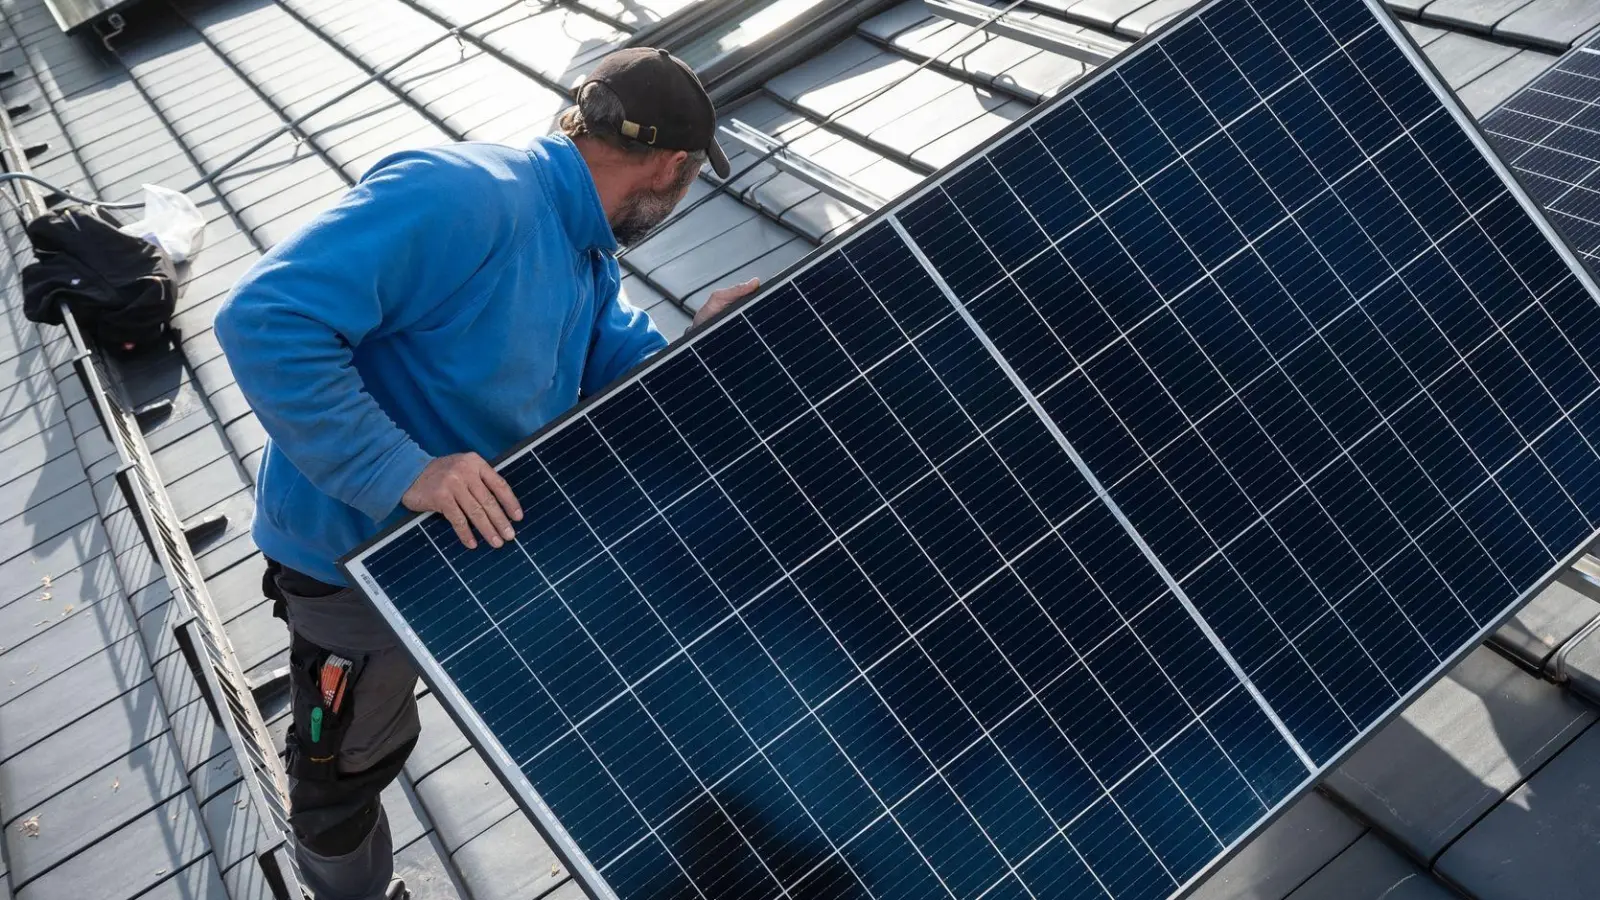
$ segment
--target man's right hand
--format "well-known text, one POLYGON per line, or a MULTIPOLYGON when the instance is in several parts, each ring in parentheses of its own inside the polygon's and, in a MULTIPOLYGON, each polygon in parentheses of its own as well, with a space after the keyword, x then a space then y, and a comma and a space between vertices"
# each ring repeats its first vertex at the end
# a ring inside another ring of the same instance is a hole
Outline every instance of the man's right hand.
POLYGON ((475 549, 477 544, 473 528, 493 547, 498 548, 515 537, 510 521, 522 520, 522 511, 508 483, 477 453, 463 453, 437 458, 430 462, 402 497, 402 504, 414 512, 439 512, 452 526, 466 548, 475 549))

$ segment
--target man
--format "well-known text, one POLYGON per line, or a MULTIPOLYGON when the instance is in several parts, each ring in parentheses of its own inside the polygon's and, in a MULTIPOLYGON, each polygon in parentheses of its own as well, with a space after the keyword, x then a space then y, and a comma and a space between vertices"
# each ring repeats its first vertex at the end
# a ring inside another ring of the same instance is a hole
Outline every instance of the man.
MULTIPOLYGON (((726 177, 729 163, 714 139, 714 107, 691 69, 665 52, 644 48, 612 54, 594 71, 560 121, 562 134, 536 139, 527 150, 488 144, 462 144, 396 154, 377 164, 338 204, 273 249, 243 278, 217 317, 216 330, 237 380, 270 437, 259 473, 254 538, 270 562, 265 585, 291 629, 290 817, 304 879, 318 900, 369 900, 406 895, 393 876, 392 846, 379 792, 397 776, 419 733, 414 672, 388 627, 347 588, 335 561, 408 510, 440 513, 468 548, 511 540, 522 513, 506 482, 486 462, 665 346, 646 315, 620 301, 616 246, 639 240, 680 202, 704 161, 726 177)), ((752 281, 713 293, 696 324, 758 287, 752 281)))

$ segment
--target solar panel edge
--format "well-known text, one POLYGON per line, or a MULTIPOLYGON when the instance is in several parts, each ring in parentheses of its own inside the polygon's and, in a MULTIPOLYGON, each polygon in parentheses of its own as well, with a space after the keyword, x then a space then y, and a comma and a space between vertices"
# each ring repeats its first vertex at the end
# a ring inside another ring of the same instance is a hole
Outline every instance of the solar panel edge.
POLYGON ((540 835, 592 900, 622 900, 599 875, 598 870, 579 846, 510 754, 490 729, 437 658, 429 651, 361 559, 353 557, 340 565, 369 604, 396 632, 412 659, 419 677, 431 692, 441 698, 440 705, 456 726, 469 736, 473 745, 488 756, 489 769, 530 820, 540 835))
MULTIPOLYGON (((517 765, 469 705, 448 674, 419 641, 360 560, 379 549, 402 528, 417 521, 403 523, 353 553, 342 563, 355 582, 360 585, 386 619, 409 635, 408 646, 424 672, 424 680, 453 702, 444 704, 454 719, 493 753, 496 773, 566 862, 590 896, 610 898, 616 896, 573 841, 517 765), (467 717, 457 714, 466 709, 467 717)), ((818 250, 776 277, 767 289, 703 331, 682 339, 658 358, 635 369, 609 391, 587 401, 508 452, 495 465, 505 466, 574 422, 589 408, 669 360, 670 354, 679 353, 698 339, 735 320, 739 313, 787 285, 832 254, 868 233, 877 224, 889 223, 899 231, 897 214, 940 187, 1008 140, 1022 132, 1037 117, 1050 112, 1120 67, 1106 66, 1056 102, 1040 107, 927 183, 855 228, 852 233, 818 250)), ((1418 69, 1480 153, 1487 157, 1525 212, 1533 217, 1544 237, 1556 247, 1593 299, 1597 290, 1587 271, 1571 252, 1559 230, 1554 228, 1514 175, 1493 150, 1438 77, 1380 5, 1368 0, 1368 6, 1418 69)), ((1516 611, 1540 586, 1533 587, 1516 600, 1476 634, 1472 642, 1435 668, 1419 686, 1399 698, 1378 717, 1378 722, 1336 752, 1324 768, 1337 765, 1415 697, 1444 674, 1490 632, 1516 611)), ((1173 896, 1183 896, 1228 860, 1239 848, 1268 825, 1311 786, 1320 770, 1313 764, 1311 773, 1271 810, 1193 876, 1179 886, 1173 896)), ((946 294, 971 329, 993 350, 992 341, 945 285, 946 294)), ((911 236, 901 233, 900 238, 918 256, 923 267, 943 281, 911 236)), ((1208 624, 1188 602, 1190 613, 1208 633, 1208 638, 1238 667, 1208 624)), ((1175 29, 1191 16, 1197 16, 1226 0, 1199 5, 1171 25, 1175 29)), ((1548 583, 1579 551, 1574 551, 1542 576, 1538 585, 1548 583)), ((1085 475, 1094 479, 1093 473, 1070 446, 1063 445, 1085 475)), ((1280 719, 1276 723, 1292 741, 1294 737, 1280 719)), ((1128 58, 1151 45, 1146 40, 1128 58)), ((1145 545, 1150 560, 1160 562, 1154 553, 1145 545)), ((1102 502, 1115 509, 1107 495, 1102 502)), ((1250 685, 1249 679, 1238 674, 1243 684, 1250 685)), ((1258 701, 1264 703, 1258 692, 1252 690, 1258 701)))

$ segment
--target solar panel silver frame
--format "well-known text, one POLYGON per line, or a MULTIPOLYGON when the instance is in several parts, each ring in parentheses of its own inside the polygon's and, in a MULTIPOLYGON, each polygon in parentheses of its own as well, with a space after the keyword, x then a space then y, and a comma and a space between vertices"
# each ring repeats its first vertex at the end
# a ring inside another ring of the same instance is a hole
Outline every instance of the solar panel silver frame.
MULTIPOLYGON (((496 469, 520 457, 613 394, 736 317, 750 306, 882 222, 889 222, 1024 397, 1094 489, 1171 586, 1170 575, 1107 494, 1102 484, 1049 418, 966 309, 899 224, 896 213, 932 191, 1034 121, 1144 52, 1165 32, 1184 25, 1225 0, 1205 0, 1050 101, 1028 112, 995 136, 829 244, 823 245, 767 282, 757 295, 743 299, 714 321, 673 341, 665 350, 631 370, 599 394, 586 399, 495 460, 496 469)), ((392 526, 339 561, 346 574, 399 637, 422 678, 474 745, 486 754, 492 771, 515 799, 592 900, 622 900, 577 845, 524 774, 402 616, 362 561, 426 518, 416 514, 392 526)), ((1375 724, 1351 740, 1318 770, 1181 590, 1184 605, 1245 687, 1310 769, 1307 778, 1170 896, 1177 899, 1188 895, 1313 788, 1323 773, 1336 768, 1543 590, 1600 536, 1599 530, 1543 574, 1534 587, 1520 595, 1467 643, 1379 716, 1375 724)), ((1446 82, 1380 0, 1362 0, 1496 173, 1596 302, 1600 304, 1600 287, 1513 172, 1498 155, 1446 82)))

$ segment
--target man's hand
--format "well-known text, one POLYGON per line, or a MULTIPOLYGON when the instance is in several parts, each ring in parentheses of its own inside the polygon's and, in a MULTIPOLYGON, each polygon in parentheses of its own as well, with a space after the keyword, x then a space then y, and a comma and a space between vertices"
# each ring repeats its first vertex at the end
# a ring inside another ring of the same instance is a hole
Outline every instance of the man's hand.
POLYGON ((402 504, 411 511, 440 513, 453 527, 458 537, 467 548, 475 550, 477 543, 473 528, 496 549, 515 537, 509 520, 521 521, 522 511, 507 482, 477 453, 464 453, 437 458, 430 462, 402 497, 402 504))
POLYGON ((697 328, 721 312, 732 303, 757 291, 760 286, 760 278, 753 278, 748 281, 712 292, 693 318, 692 327, 697 328))

